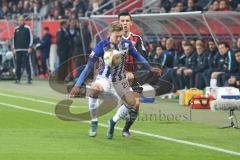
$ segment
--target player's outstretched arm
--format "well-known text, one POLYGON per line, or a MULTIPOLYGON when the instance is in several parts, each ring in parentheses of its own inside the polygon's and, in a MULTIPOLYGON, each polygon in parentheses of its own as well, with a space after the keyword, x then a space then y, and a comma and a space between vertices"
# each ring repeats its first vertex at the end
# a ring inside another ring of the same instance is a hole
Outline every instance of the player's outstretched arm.
POLYGON ((147 60, 139 53, 133 45, 134 44, 130 43, 129 51, 131 55, 135 58, 136 58, 137 61, 144 64, 144 65, 147 69, 151 70, 151 67, 147 60))
POLYGON ((92 69, 94 65, 98 59, 97 57, 94 57, 89 59, 87 64, 82 72, 79 77, 75 85, 72 89, 70 93, 70 97, 72 98, 76 96, 80 92, 80 88, 82 85, 84 81, 92 69))
POLYGON ((144 67, 145 67, 153 73, 160 76, 162 74, 162 70, 161 69, 152 67, 148 62, 135 48, 131 43, 130 45, 130 49, 129 47, 130 55, 131 53, 133 57, 136 58, 138 62, 143 63, 144 67))

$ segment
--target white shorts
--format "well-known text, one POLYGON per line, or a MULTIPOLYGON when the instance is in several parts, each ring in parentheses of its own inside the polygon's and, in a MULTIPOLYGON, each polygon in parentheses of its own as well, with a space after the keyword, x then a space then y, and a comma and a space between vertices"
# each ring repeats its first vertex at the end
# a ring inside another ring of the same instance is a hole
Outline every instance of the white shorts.
POLYGON ((105 93, 106 92, 110 92, 112 89, 112 84, 111 80, 103 76, 98 75, 96 78, 96 80, 92 83, 97 84, 98 84, 102 86, 105 93))
POLYGON ((132 92, 128 81, 127 79, 122 79, 122 80, 114 82, 112 82, 113 87, 120 98, 123 98, 123 96, 130 92, 132 92))
POLYGON ((103 87, 103 91, 107 94, 109 93, 115 95, 120 101, 120 98, 116 92, 114 87, 113 86, 112 81, 111 83, 111 79, 109 79, 103 76, 99 75, 98 75, 96 79, 93 83, 101 85, 103 87))

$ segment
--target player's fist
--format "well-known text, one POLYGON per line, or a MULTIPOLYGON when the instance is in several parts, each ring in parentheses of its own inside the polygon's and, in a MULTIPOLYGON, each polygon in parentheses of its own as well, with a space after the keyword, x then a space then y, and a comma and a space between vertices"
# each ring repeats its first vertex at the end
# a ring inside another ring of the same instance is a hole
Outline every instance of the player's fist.
POLYGON ((71 89, 70 94, 70 98, 74 98, 75 97, 79 94, 80 90, 80 87, 76 86, 75 86, 71 89))
POLYGON ((133 80, 134 78, 134 76, 132 72, 127 72, 126 75, 128 80, 133 80))

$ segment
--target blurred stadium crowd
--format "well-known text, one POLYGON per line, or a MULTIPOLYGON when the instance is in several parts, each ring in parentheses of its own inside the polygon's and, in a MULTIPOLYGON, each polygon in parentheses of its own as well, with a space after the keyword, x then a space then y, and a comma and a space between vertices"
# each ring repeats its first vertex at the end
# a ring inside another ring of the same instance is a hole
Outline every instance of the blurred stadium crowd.
MULTIPOLYGON (((2 0, 0 3, 1 8, 0 11, 0 18, 13 18, 20 15, 25 14, 32 14, 30 13, 38 14, 46 19, 50 20, 54 20, 70 18, 83 17, 85 16, 87 12, 92 12, 97 11, 96 14, 100 14, 107 10, 113 8, 113 4, 111 3, 103 8, 99 9, 102 5, 106 4, 109 0, 2 0)), ((117 0, 116 5, 125 1, 127 0, 117 0)))
POLYGON ((168 81, 172 82, 176 90, 187 88, 194 88, 203 89, 208 86, 216 87, 217 86, 234 86, 239 87, 240 83, 240 58, 239 60, 240 52, 240 38, 238 38, 234 44, 230 44, 226 42, 220 42, 219 41, 217 45, 212 39, 205 40, 201 39, 183 40, 179 42, 174 41, 172 38, 164 38, 158 43, 149 45, 147 51, 148 55, 147 56, 148 61, 157 64, 162 68, 167 68, 162 78, 168 81))
MULTIPOLYGON (((50 20, 54 20, 70 18, 82 17, 86 16, 90 14, 101 14, 117 5, 122 3, 127 0, 118 0, 114 1, 108 0, 0 0, 0 19, 14 18, 20 15, 25 14, 33 14, 31 13, 37 14, 46 19, 50 20)), ((202 11, 240 11, 240 1, 238 0, 177 0, 160 0, 151 7, 153 8, 148 10, 148 13, 155 12, 153 13, 159 12, 163 13, 167 12, 179 12, 202 11)), ((148 8, 143 8, 135 12, 142 12, 148 8)))

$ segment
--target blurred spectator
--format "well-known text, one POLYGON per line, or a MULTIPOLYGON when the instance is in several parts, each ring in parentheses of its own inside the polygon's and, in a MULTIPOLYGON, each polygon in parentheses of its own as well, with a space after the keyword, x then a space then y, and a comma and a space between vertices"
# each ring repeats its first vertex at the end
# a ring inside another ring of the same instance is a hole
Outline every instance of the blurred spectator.
POLYGON ((176 87, 179 89, 190 88, 194 87, 194 76, 192 72, 192 70, 196 67, 197 61, 197 56, 195 52, 194 51, 193 45, 190 43, 186 43, 184 46, 184 53, 186 57, 184 61, 184 63, 181 67, 176 70, 177 80, 179 81, 178 84, 179 86, 176 87))
POLYGON ((109 3, 109 4, 105 5, 107 3, 109 2, 109 0, 103 0, 101 1, 100 6, 103 6, 103 8, 101 9, 101 13, 103 13, 106 12, 107 10, 109 10, 113 8, 113 4, 112 3, 109 3), (104 6, 103 5, 104 5, 104 6))
POLYGON ((48 76, 49 68, 48 69, 49 63, 49 57, 51 42, 52 37, 49 32, 49 28, 47 27, 46 26, 43 30, 43 35, 42 39, 41 39, 39 44, 36 45, 36 49, 39 49, 41 54, 42 70, 42 72, 40 76, 44 77, 45 78, 49 77, 48 76))
POLYGON ((197 11, 203 11, 203 8, 202 7, 197 5, 194 0, 188 0, 186 11, 188 12, 197 11))
POLYGON ((155 50, 154 55, 152 59, 153 64, 154 63, 158 63, 157 64, 161 65, 163 58, 162 60, 162 56, 164 52, 164 48, 160 45, 158 45, 155 50))
POLYGON ((57 52, 59 59, 59 64, 61 68, 58 73, 58 82, 59 80, 62 84, 63 83, 65 79, 68 75, 68 71, 69 67, 68 63, 65 63, 70 57, 70 48, 71 44, 70 36, 68 30, 68 25, 67 21, 63 20, 62 22, 61 20, 61 26, 57 32, 57 36, 56 34, 57 40, 57 52), (63 64, 64 63, 64 66, 63 64))
POLYGON ((240 50, 240 38, 238 38, 236 42, 236 44, 234 50, 240 50))
MULTIPOLYGON (((179 81, 176 77, 177 77, 176 71, 185 64, 184 63, 186 56, 182 53, 184 52, 178 52, 175 50, 174 49, 173 56, 173 60, 172 64, 173 66, 167 70, 165 75, 162 77, 163 79, 173 83, 174 87, 173 91, 174 91, 178 90, 180 86, 179 81)), ((184 41, 183 44, 184 45, 185 45, 184 41)))
POLYGON ((219 10, 217 11, 230 11, 230 8, 226 1, 227 0, 221 0, 219 3, 219 10))
POLYGON ((82 16, 84 16, 86 11, 87 11, 88 3, 88 1, 82 0, 74 0, 73 5, 72 11, 79 15, 80 14, 82 16))
MULTIPOLYGON (((89 14, 93 13, 96 14, 100 14, 104 12, 113 8, 113 3, 109 3, 109 0, 50 0, 1 0, 0 7, 0 18, 13 18, 19 16, 22 14, 39 14, 41 17, 52 20, 56 19, 56 20, 65 18, 73 18, 86 16, 86 10, 89 14)), ((198 2, 195 0, 162 0, 157 3, 157 8, 158 8, 157 12, 181 12, 198 11, 202 11, 204 6, 200 6, 201 4, 198 5, 194 2, 198 2)), ((236 10, 240 10, 240 4, 239 0, 216 0, 208 6, 208 11, 221 11, 236 10)), ((122 3, 127 0, 116 0, 116 6, 122 3)), ((156 5, 154 10, 148 10, 156 13, 156 5)))
POLYGON ((238 6, 240 3, 240 1, 238 0, 228 0, 229 4, 229 6, 230 6, 232 10, 236 10, 238 6))
POLYGON ((7 19, 7 16, 8 18, 11 14, 7 5, 3 5, 2 8, 1 12, 0 13, 2 15, 0 15, 3 19, 7 19))
POLYGON ((185 8, 183 3, 181 2, 177 3, 177 4, 175 8, 175 12, 185 12, 185 8))
POLYGON ((160 43, 161 43, 162 46, 165 50, 166 46, 166 42, 167 38, 162 38, 160 43))
MULTIPOLYGON (((79 33, 80 32, 78 27, 77 26, 77 21, 74 19, 70 19, 69 24, 68 31, 70 38, 70 44, 69 53, 68 57, 71 58, 75 55, 74 54, 75 47, 77 47, 74 43, 74 41, 79 33)), ((68 75, 68 80, 72 80, 74 76, 73 76, 72 72, 74 68, 74 63, 72 59, 70 59, 69 62, 69 68, 71 72, 69 76, 68 75)), ((80 45, 79 43, 78 45, 80 45)))
POLYGON ((39 11, 39 15, 45 18, 46 18, 50 11, 50 6, 47 2, 47 0, 43 0, 42 3, 42 5, 39 11))
POLYGON ((175 49, 174 48, 174 42, 172 38, 168 38, 166 41, 166 49, 163 54, 162 57, 161 63, 161 67, 166 67, 170 68, 173 67, 173 58, 175 54, 177 54, 175 49))
POLYGON ((210 86, 213 87, 219 86, 219 87, 223 86, 225 81, 229 78, 229 76, 234 70, 235 63, 235 59, 233 54, 229 47, 228 43, 224 42, 220 42, 218 45, 218 49, 219 53, 216 56, 216 62, 215 66, 214 71, 211 75, 210 86))
POLYGON ((147 56, 148 61, 153 62, 153 57, 154 59, 156 46, 154 43, 150 43, 148 46, 147 50, 148 56, 148 58, 147 56))
POLYGON ((160 4, 160 6, 164 8, 166 12, 170 12, 172 7, 174 6, 175 2, 175 0, 162 0, 160 4))
POLYGON ((214 1, 213 4, 213 11, 218 11, 219 9, 219 2, 218 1, 214 1))
POLYGON ((208 67, 204 72, 204 77, 203 75, 205 86, 210 86, 210 81, 212 72, 214 72, 216 63, 216 58, 215 58, 217 54, 218 50, 215 44, 214 40, 209 40, 208 43, 208 67))
POLYGON ((197 40, 196 43, 196 48, 197 58, 197 62, 196 66, 192 69, 189 69, 190 73, 194 75, 194 79, 195 83, 194 87, 198 88, 199 89, 204 89, 206 86, 204 82, 204 72, 208 67, 208 56, 209 54, 207 50, 203 41, 204 40, 197 40))
POLYGON ((181 46, 179 52, 183 53, 184 51, 184 45, 185 47, 186 43, 190 43, 185 39, 184 38, 181 42, 181 46))
POLYGON ((240 50, 236 50, 234 53, 235 58, 237 65, 236 64, 236 69, 234 73, 230 75, 230 77, 227 81, 225 85, 229 86, 233 86, 239 88, 240 90, 240 50))
POLYGON ((83 65, 87 62, 87 58, 91 51, 90 44, 91 46, 91 35, 87 25, 80 22, 80 23, 78 27, 78 31, 77 29, 76 35, 74 39, 74 50, 73 52, 74 56, 78 56, 74 63, 76 68, 82 65, 83 65))
POLYGON ((214 11, 213 6, 211 3, 208 7, 207 11, 214 11))

